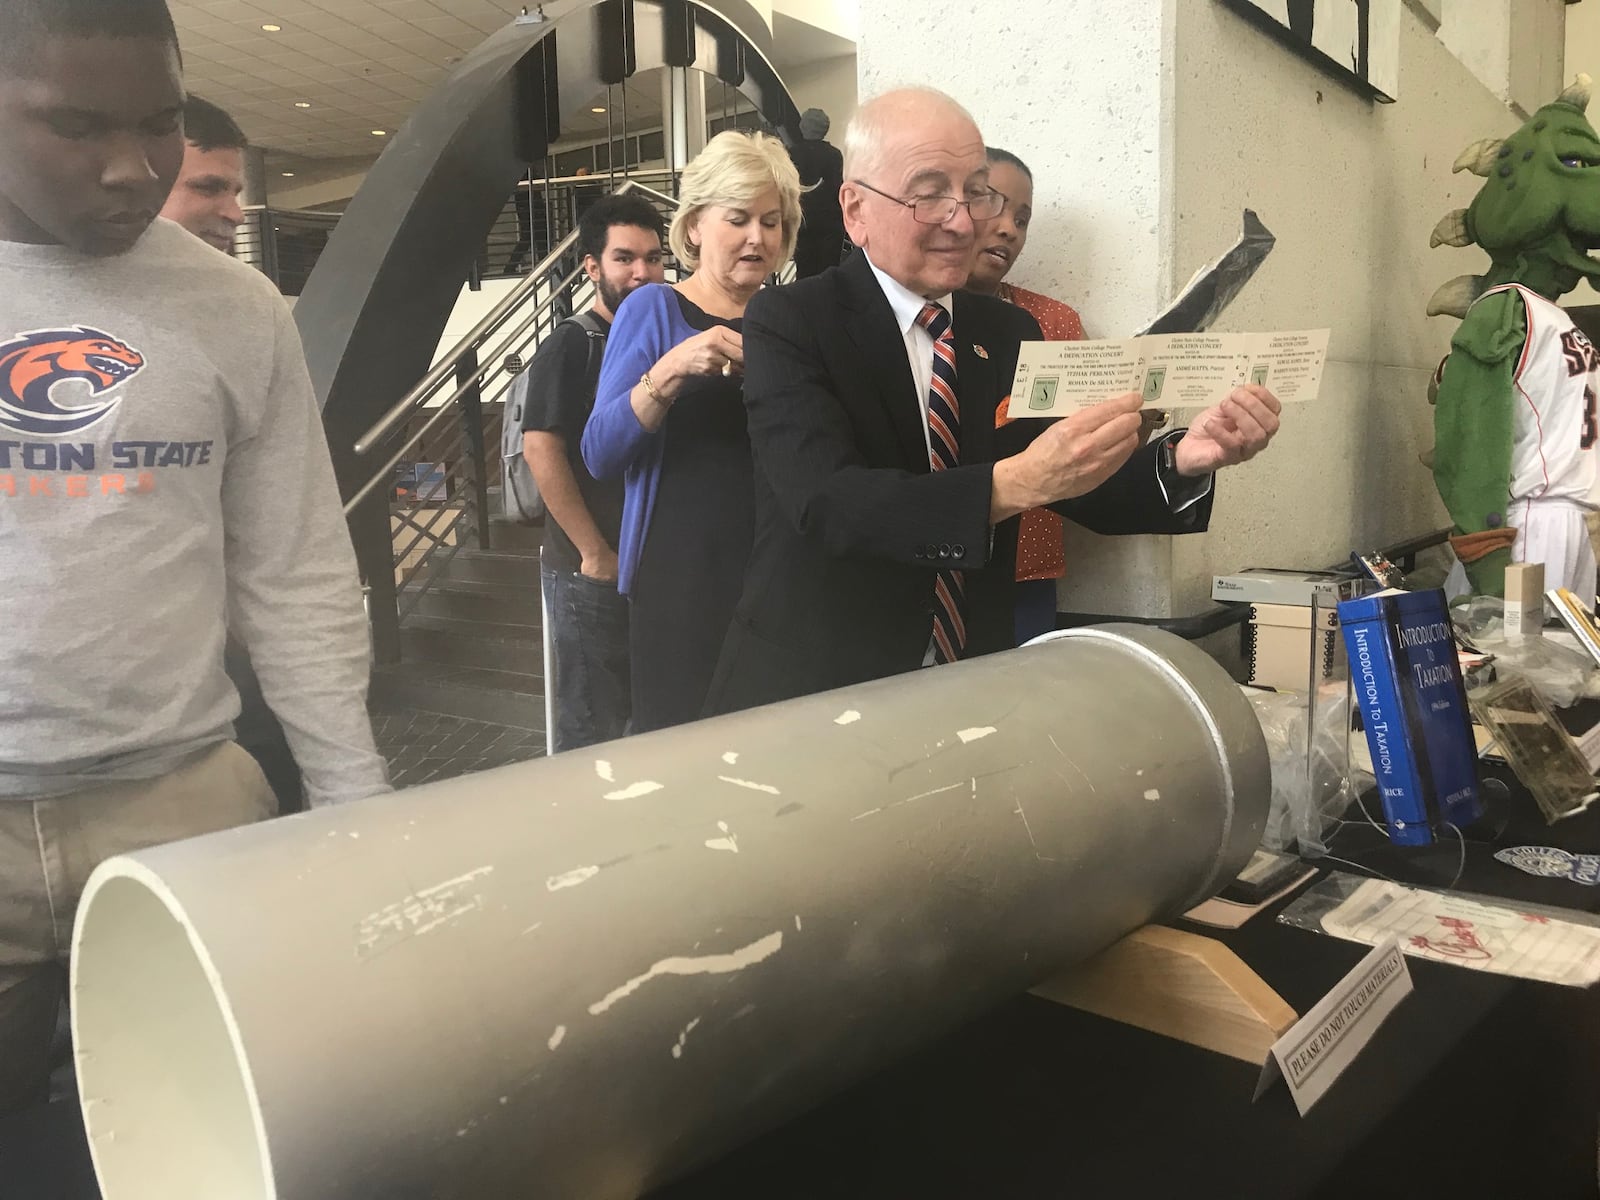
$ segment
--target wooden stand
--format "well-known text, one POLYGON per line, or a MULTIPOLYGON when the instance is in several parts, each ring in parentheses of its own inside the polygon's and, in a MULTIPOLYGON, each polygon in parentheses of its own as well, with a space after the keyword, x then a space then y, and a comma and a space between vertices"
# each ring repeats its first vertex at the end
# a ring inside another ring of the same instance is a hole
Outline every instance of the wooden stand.
POLYGON ((1132 933, 1095 958, 1034 988, 1033 994, 1256 1064, 1263 1064, 1273 1043, 1299 1018, 1292 1008, 1230 949, 1214 939, 1160 926, 1146 926, 1132 933))

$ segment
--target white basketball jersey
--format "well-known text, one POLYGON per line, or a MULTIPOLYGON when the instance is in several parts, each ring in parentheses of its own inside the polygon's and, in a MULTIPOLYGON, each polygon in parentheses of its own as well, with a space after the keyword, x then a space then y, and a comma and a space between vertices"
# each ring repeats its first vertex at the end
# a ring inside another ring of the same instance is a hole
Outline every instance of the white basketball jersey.
MULTIPOLYGON (((1600 353, 1562 308, 1529 289, 1512 283, 1485 293, 1516 291, 1524 304, 1527 328, 1525 345, 1514 375, 1515 420, 1510 492, 1513 502, 1565 501, 1590 509, 1600 508, 1600 438, 1596 407, 1600 386, 1600 353)), ((1519 514, 1511 513, 1508 522, 1515 524, 1519 514)))

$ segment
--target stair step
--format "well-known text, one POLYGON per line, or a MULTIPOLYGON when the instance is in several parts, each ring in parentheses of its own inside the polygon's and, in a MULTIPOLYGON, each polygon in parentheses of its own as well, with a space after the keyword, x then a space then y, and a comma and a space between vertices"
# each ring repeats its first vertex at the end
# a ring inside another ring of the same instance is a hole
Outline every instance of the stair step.
POLYGON ((374 707, 401 707, 543 732, 544 712, 542 681, 534 674, 412 662, 373 668, 371 690, 374 707))
POLYGON ((434 617, 416 617, 401 632, 402 652, 406 661, 432 663, 447 666, 485 668, 542 676, 543 664, 542 636, 538 630, 522 626, 506 626, 434 617))
POLYGON ((493 550, 500 551, 530 550, 536 555, 542 543, 543 537, 542 525, 527 526, 504 518, 492 520, 490 531, 490 545, 493 550))
POLYGON ((425 629, 474 637, 488 638, 537 646, 542 645, 542 629, 539 624, 531 625, 414 613, 406 618, 402 630, 425 629))
MULTIPOLYGON (((417 599, 409 614, 420 617, 441 617, 534 629, 539 628, 541 616, 539 590, 513 587, 500 584, 444 579, 435 583, 417 599)), ((404 589, 400 601, 402 608, 411 602, 411 589, 404 589)))
POLYGON ((457 554, 445 570, 446 577, 453 581, 470 581, 505 585, 537 591, 540 586, 540 570, 537 552, 522 550, 463 550, 457 554))
MULTIPOLYGON (((536 601, 539 595, 538 584, 528 585, 521 583, 459 577, 454 569, 461 556, 441 574, 437 576, 429 590, 430 594, 434 592, 493 597, 521 603, 531 592, 536 601)), ((402 598, 423 589, 420 581, 401 589, 402 598)))

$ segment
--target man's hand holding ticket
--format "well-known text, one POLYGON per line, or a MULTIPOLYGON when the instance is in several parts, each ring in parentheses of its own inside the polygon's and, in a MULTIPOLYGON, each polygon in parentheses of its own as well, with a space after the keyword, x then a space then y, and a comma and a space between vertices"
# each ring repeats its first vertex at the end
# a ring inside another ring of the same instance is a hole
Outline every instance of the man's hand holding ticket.
MULTIPOLYGON (((995 523, 1027 510, 1088 494, 1117 472, 1143 443, 1139 413, 1144 401, 1138 392, 1129 392, 1074 411, 1047 427, 1024 451, 995 463, 992 476, 991 519, 995 523)), ((1266 387, 1248 384, 1230 390, 1219 403, 1201 412, 1175 442, 1172 465, 1180 477, 1197 478, 1253 458, 1268 445, 1279 429, 1280 404, 1266 387)))
POLYGON ((1221 404, 1241 384, 1267 388, 1279 403, 1305 402, 1316 398, 1325 362, 1329 330, 1276 333, 1204 333, 1153 335, 1122 340, 1022 343, 1008 409, 1009 417, 1062 417, 1127 392, 1138 392, 1144 404, 1168 408, 1211 408, 1221 404))

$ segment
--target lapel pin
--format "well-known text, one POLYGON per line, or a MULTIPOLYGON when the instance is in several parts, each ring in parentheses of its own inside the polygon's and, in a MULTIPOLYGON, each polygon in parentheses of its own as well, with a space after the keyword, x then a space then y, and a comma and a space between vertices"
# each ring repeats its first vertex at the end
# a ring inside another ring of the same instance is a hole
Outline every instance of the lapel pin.
POLYGON ((990 357, 987 351, 982 345, 974 343, 973 349, 977 356, 986 360, 990 357))

